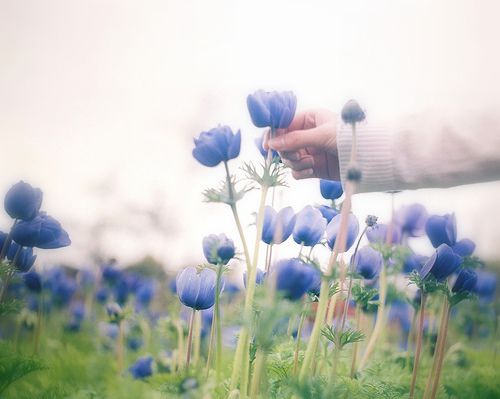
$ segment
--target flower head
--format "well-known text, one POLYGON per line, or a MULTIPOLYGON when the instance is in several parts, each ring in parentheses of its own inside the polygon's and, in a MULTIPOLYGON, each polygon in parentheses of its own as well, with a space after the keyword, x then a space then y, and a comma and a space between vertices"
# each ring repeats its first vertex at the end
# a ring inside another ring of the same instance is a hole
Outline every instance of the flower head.
POLYGON ((409 205, 400 207, 398 211, 396 212, 395 219, 397 223, 401 228, 402 233, 407 235, 411 237, 418 237, 424 235, 425 231, 425 225, 428 218, 428 214, 424 206, 420 204, 417 203, 409 205))
POLYGON ((478 296, 481 299, 488 302, 493 301, 495 297, 496 285, 497 281, 496 280, 496 275, 490 272, 482 270, 477 270, 477 280, 475 286, 473 290, 478 296))
POLYGON ((457 231, 456 224, 456 219, 454 214, 446 214, 442 216, 434 215, 429 217, 426 223, 425 229, 428 236, 432 244, 436 248, 442 244, 446 244, 449 246, 454 246, 456 242, 456 235, 457 231))
MULTIPOLYGON (((257 148, 263 157, 266 159, 268 155, 268 151, 265 150, 263 146, 265 136, 268 132, 264 131, 261 136, 257 137, 254 141, 257 148)), ((279 158, 279 153, 275 150, 271 150, 272 152, 271 157, 272 155, 272 159, 277 158, 279 158)))
POLYGON ((216 166, 221 162, 236 158, 240 154, 241 140, 241 132, 238 130, 235 135, 229 126, 219 126, 208 131, 200 133, 199 139, 194 139, 195 147, 192 152, 195 159, 205 166, 212 167, 216 166))
POLYGON ((452 292, 456 293, 457 292, 471 292, 474 288, 476 284, 477 280, 477 276, 476 272, 472 269, 468 268, 463 268, 459 273, 452 288, 452 292))
POLYGON ((341 182, 339 181, 328 180, 320 179, 320 190, 321 194, 325 199, 334 200, 339 198, 343 195, 343 190, 341 182))
POLYGON ((474 251, 476 246, 474 242, 472 240, 468 239, 462 239, 452 246, 453 250, 459 255, 463 257, 470 256, 474 251))
POLYGON ((365 279, 370 280, 376 278, 379 274, 382 267, 383 262, 383 258, 381 253, 369 246, 365 246, 359 250, 356 254, 354 261, 354 266, 356 273, 362 275, 365 279))
POLYGON ((296 216, 292 207, 286 207, 277 212, 270 206, 266 206, 264 210, 264 218, 262 236, 262 241, 268 244, 280 244, 287 240, 294 228, 296 220, 296 216))
POLYGON ((335 208, 325 205, 320 205, 315 207, 320 211, 327 222, 328 223, 339 213, 335 208))
POLYGON ((193 267, 188 267, 179 272, 176 279, 176 284, 177 294, 180 300, 184 305, 197 310, 209 309, 215 303, 216 274, 213 270, 206 268, 199 272, 193 267))
POLYGON ((412 271, 417 270, 415 271, 420 271, 427 259, 427 257, 420 255, 416 254, 412 252, 405 257, 403 261, 403 272, 409 275, 412 271))
MULTIPOLYGON (((382 244, 386 243, 389 232, 389 226, 385 224, 378 224, 368 228, 366 232, 366 236, 371 243, 375 243, 382 244)), ((391 244, 401 244, 401 228, 396 224, 392 224, 391 229, 391 244)))
POLYGON ((11 231, 13 240, 19 245, 27 247, 36 247, 44 249, 54 249, 69 246, 71 243, 68 233, 64 230, 59 222, 44 212, 40 212, 33 220, 18 222, 11 231))
POLYGON ((288 127, 292 121, 295 114, 297 101, 295 94, 291 91, 281 92, 267 92, 259 90, 247 97, 247 105, 253 124, 259 128, 270 127, 275 129, 288 127))
MULTIPOLYGON (((33 254, 33 248, 23 248, 14 242, 11 242, 8 248, 7 253, 7 259, 13 262, 15 259, 15 263, 14 265, 19 272, 27 272, 33 265, 35 261, 37 256, 33 254)), ((0 231, 0 250, 3 246, 8 235, 0 231)))
POLYGON ((34 188, 27 183, 20 181, 10 188, 5 197, 4 202, 4 206, 7 213, 14 219, 16 219, 28 221, 33 219, 38 213, 42 203, 43 195, 42 191, 38 188, 34 188))
POLYGON ((216 265, 221 264, 226 265, 235 255, 235 249, 234 242, 230 239, 223 233, 219 234, 220 235, 211 234, 207 236, 203 239, 203 250, 205 257, 209 263, 216 265))
POLYGON ((37 293, 41 292, 42 288, 42 281, 40 276, 37 272, 33 271, 29 271, 31 272, 24 273, 23 276, 24 283, 27 288, 31 291, 35 293, 37 293))
MULTIPOLYGON (((350 213, 348 217, 347 234, 346 244, 343 252, 348 251, 350 247, 354 244, 359 232, 359 224, 358 220, 354 214, 350 213)), ((341 218, 341 214, 337 214, 329 223, 326 229, 327 242, 331 250, 333 248, 339 233, 341 218)))
POLYGON ((143 379, 152 375, 153 373, 152 366, 153 362, 153 358, 150 356, 140 357, 129 369, 129 373, 130 372, 134 379, 143 379))
POLYGON ((296 216, 295 225, 293 231, 293 237, 296 243, 306 246, 314 246, 320 241, 324 234, 327 223, 325 219, 319 210, 308 205, 301 210, 296 216))
POLYGON ((456 271, 462 262, 462 258, 455 253, 449 245, 445 244, 441 244, 432 256, 423 266, 419 272, 421 278, 425 278, 431 273, 438 281, 442 281, 456 271))
POLYGON ((273 268, 273 273, 276 273, 276 289, 282 292, 287 299, 294 300, 300 299, 311 287, 317 271, 314 267, 296 258, 279 260, 273 268))
POLYGON ((341 113, 341 117, 344 123, 348 124, 352 124, 360 122, 365 119, 365 114, 357 101, 351 99, 346 103, 342 109, 341 113))

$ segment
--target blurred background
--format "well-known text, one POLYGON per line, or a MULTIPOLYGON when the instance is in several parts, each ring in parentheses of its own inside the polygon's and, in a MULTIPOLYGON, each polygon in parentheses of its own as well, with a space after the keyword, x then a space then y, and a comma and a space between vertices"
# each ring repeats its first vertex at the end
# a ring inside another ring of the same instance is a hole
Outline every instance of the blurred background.
MULTIPOLYGON (((40 266, 62 263, 85 268, 97 258, 115 257, 122 264, 135 262, 149 255, 171 270, 203 261, 201 242, 206 234, 224 232, 239 242, 231 215, 224 205, 202 203, 202 191, 224 179, 223 168, 204 168, 191 157, 192 137, 221 123, 243 131, 242 156, 229 164, 236 173, 240 160, 261 160, 253 142, 261 132, 252 125, 246 109, 246 95, 256 90, 293 90, 298 96, 298 108, 325 107, 337 112, 348 98, 356 98, 366 108, 369 120, 386 120, 440 106, 460 110, 494 103, 500 99, 498 37, 499 2, 484 1, 331 1, 210 1, 44 0, 0 0, 0 192, 2 196, 12 184, 22 179, 44 191, 43 209, 57 218, 69 232, 74 245, 57 251, 38 251, 40 266)), ((499 214, 500 184, 495 182, 440 190, 421 190, 397 194, 396 205, 420 201, 432 213, 457 212, 458 238, 470 238, 477 243, 477 255, 492 261, 500 256, 499 214)), ((278 207, 292 205, 297 212, 306 204, 322 203, 318 180, 290 181, 290 188, 278 192, 278 207)), ((387 220, 391 211, 389 194, 357 194, 353 210, 362 220, 369 212, 387 220)), ((252 225, 256 206, 256 193, 252 193, 239 205, 245 226, 252 225)), ((11 222, 1 209, 0 227, 7 231, 11 222)), ((422 241, 418 250, 428 254, 433 249, 422 241)))

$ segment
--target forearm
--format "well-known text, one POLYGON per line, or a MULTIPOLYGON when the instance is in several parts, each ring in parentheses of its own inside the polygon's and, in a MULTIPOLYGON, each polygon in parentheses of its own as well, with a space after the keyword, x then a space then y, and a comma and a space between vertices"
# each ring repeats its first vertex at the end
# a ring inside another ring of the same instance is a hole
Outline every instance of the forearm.
MULTIPOLYGON (((454 186, 500 179, 500 112, 468 113, 458 117, 427 113, 402 120, 390 127, 375 127, 368 124, 360 125, 357 130, 358 146, 358 164, 362 171, 362 178, 358 192, 383 191, 454 186)), ((350 153, 351 131, 349 126, 343 125, 339 127, 338 148, 341 176, 344 181, 350 153)))

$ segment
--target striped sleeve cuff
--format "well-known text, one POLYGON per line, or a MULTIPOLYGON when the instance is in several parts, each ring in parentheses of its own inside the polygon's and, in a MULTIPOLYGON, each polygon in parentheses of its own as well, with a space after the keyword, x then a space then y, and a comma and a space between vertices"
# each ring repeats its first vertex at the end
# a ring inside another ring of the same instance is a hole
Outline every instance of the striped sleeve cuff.
MULTIPOLYGON (((356 129, 357 145, 357 159, 356 166, 361 169, 362 174, 360 183, 357 188, 356 192, 390 191, 395 189, 395 182, 393 160, 393 142, 392 137, 386 128, 364 124, 359 124, 356 129)), ((345 185, 347 170, 350 165, 352 138, 352 130, 351 125, 341 124, 338 130, 337 142, 341 180, 345 185)))

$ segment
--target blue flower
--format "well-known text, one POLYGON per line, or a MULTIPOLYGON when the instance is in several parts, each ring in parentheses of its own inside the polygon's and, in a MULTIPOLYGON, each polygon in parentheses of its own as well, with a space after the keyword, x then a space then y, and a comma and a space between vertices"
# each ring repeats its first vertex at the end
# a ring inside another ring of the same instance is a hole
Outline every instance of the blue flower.
MULTIPOLYGON (((389 226, 385 224, 380 224, 378 223, 373 226, 367 228, 366 235, 370 243, 386 244, 387 240, 389 226)), ((391 240, 391 244, 397 245, 401 243, 401 238, 402 238, 400 225, 393 224, 391 228, 391 233, 392 235, 391 240)))
POLYGON ((425 231, 425 226, 428 218, 428 214, 424 206, 420 204, 416 203, 409 205, 400 207, 398 211, 396 212, 395 219, 397 223, 401 228, 402 233, 410 237, 418 237, 424 235, 425 231))
POLYGON ((44 249, 54 249, 68 246, 72 243, 67 232, 62 228, 60 223, 50 216, 43 212, 41 212, 33 219, 29 221, 22 221, 17 223, 12 229, 12 239, 19 245, 27 247, 36 247, 44 249))
POLYGON ((226 265, 235 255, 235 249, 234 242, 222 233, 218 235, 212 234, 206 236, 203 240, 203 250, 205 257, 209 263, 216 265, 221 264, 226 265))
POLYGON ((365 114, 357 101, 351 99, 346 103, 342 109, 341 113, 341 117, 344 123, 348 124, 352 124, 360 122, 365 119, 365 114))
POLYGON ((297 102, 295 94, 291 91, 281 92, 266 92, 262 90, 258 90, 254 94, 247 96, 247 105, 253 124, 258 128, 269 127, 275 129, 288 127, 292 121, 295 114, 297 102))
POLYGON ((5 197, 4 204, 5 209, 11 218, 27 221, 32 220, 38 213, 42 203, 43 195, 41 190, 33 187, 27 183, 20 181, 10 188, 5 197))
POLYGON ((371 280, 377 277, 381 270, 383 262, 383 258, 381 253, 369 246, 366 246, 360 249, 359 249, 353 262, 356 273, 362 275, 364 279, 371 280))
POLYGON ((284 294, 285 298, 292 300, 298 300, 310 289, 314 281, 317 270, 312 266, 296 258, 277 261, 273 269, 273 273, 276 273, 276 289, 284 294))
POLYGON ((463 268, 459 273, 452 288, 452 292, 456 293, 459 292, 471 292, 474 288, 477 282, 477 276, 476 272, 472 269, 468 268, 463 268))
MULTIPOLYGON (((266 276, 266 272, 262 271, 261 269, 257 268, 256 273, 256 284, 258 285, 262 285, 266 276)), ((246 288, 247 286, 247 275, 246 271, 244 271, 243 276, 244 287, 246 288)))
POLYGON ((74 320, 80 323, 84 320, 86 312, 85 306, 83 302, 81 301, 77 301, 72 304, 71 309, 71 314, 74 320))
POLYGON ((115 285, 117 283, 121 280, 122 275, 122 271, 116 267, 114 261, 109 264, 104 266, 102 270, 102 278, 105 282, 111 286, 115 285))
POLYGON ((476 246, 474 242, 472 240, 468 239, 463 239, 459 241, 453 246, 452 245, 453 250, 459 255, 463 257, 470 256, 474 251, 476 246))
POLYGON ((320 190, 321 194, 325 199, 334 200, 339 198, 343 195, 343 190, 341 182, 339 181, 328 180, 320 179, 320 190))
POLYGON ((317 206, 317 208, 322 214, 326 220, 328 224, 339 212, 335 209, 329 206, 325 205, 321 205, 317 206))
POLYGON ((195 147, 192 152, 193 157, 205 166, 211 167, 215 167, 221 162, 226 162, 239 156, 241 144, 241 132, 238 130, 235 135, 229 126, 219 126, 206 132, 201 132, 198 139, 194 138, 195 147))
MULTIPOLYGON (((346 244, 344 252, 348 251, 350 247, 354 244, 359 232, 359 224, 358 220, 354 214, 350 213, 348 218, 347 235, 346 244)), ((341 214, 337 214, 329 223, 326 229, 327 242, 331 250, 333 249, 340 228, 341 214)))
POLYGON ((24 283, 27 288, 31 291, 35 293, 37 293, 41 292, 42 288, 42 281, 40 276, 37 272, 33 271, 29 271, 31 272, 24 273, 23 276, 24 283))
POLYGON ((103 287, 102 287, 98 289, 95 295, 96 301, 102 304, 103 304, 107 301, 108 297, 108 292, 107 288, 103 287))
POLYGON ((422 278, 426 278, 431 273, 438 281, 442 281, 456 271, 457 271, 463 259, 455 253, 449 245, 445 244, 441 244, 429 260, 423 266, 419 273, 422 278))
POLYGON ((454 214, 447 214, 442 216, 434 215, 429 217, 426 223, 425 229, 428 236, 432 244, 436 248, 442 244, 446 244, 449 246, 454 246, 456 242, 456 235, 457 231, 456 224, 456 219, 454 214))
POLYGON ((495 297, 496 285, 496 274, 487 271, 479 270, 477 272, 477 281, 473 290, 477 294, 479 298, 487 302, 493 301, 495 297))
MULTIPOLYGON (((257 148, 261 154, 266 160, 269 152, 265 150, 263 146, 265 136, 268 132, 264 131, 261 136, 257 137, 254 141, 257 148)), ((280 158, 278 152, 274 150, 270 150, 272 151, 272 159, 278 158, 279 159, 280 158)))
POLYGON ((155 286, 154 281, 150 280, 143 280, 140 284, 136 291, 136 300, 140 307, 144 308, 148 307, 150 303, 154 297, 155 293, 155 286))
MULTIPOLYGON (((11 261, 15 261, 14 265, 19 272, 27 272, 33 265, 37 257, 37 256, 33 254, 33 248, 23 248, 14 242, 12 242, 9 247, 7 254, 7 258, 11 261)), ((0 238, 0 245, 2 240, 0 238)))
POLYGON ((293 232, 293 237, 296 243, 306 246, 314 246, 320 241, 324 234, 327 223, 323 216, 319 210, 308 205, 301 210, 297 215, 293 232))
POLYGON ((153 373, 152 367, 153 359, 151 356, 140 357, 129 369, 129 373, 130 372, 134 379, 143 379, 152 375, 153 373))
POLYGON ((268 244, 280 244, 287 240, 294 228, 296 220, 295 213, 291 207, 286 207, 277 212, 270 206, 266 206, 264 210, 264 218, 262 236, 262 241, 268 244))
POLYGON ((127 347, 133 351, 137 351, 143 344, 144 343, 142 337, 132 336, 131 337, 127 337, 127 347))
POLYGON ((412 271, 417 270, 415 271, 420 271, 427 259, 427 257, 420 255, 416 254, 412 252, 405 257, 403 261, 403 269, 402 271, 407 274, 410 274, 412 271))
POLYGON ((195 267, 187 267, 178 274, 176 281, 177 294, 181 302, 186 306, 198 310, 209 309, 215 303, 216 274, 213 270, 206 268, 199 273, 197 271, 195 267))

